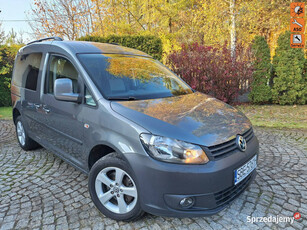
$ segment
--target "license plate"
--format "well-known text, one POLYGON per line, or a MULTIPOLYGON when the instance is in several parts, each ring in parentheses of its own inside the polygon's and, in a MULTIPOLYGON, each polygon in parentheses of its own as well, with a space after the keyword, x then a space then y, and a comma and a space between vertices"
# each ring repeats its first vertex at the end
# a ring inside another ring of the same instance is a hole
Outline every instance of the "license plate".
POLYGON ((245 164, 239 168, 235 170, 234 175, 234 183, 235 185, 242 181, 245 178, 257 167, 257 155, 255 155, 252 159, 245 164))

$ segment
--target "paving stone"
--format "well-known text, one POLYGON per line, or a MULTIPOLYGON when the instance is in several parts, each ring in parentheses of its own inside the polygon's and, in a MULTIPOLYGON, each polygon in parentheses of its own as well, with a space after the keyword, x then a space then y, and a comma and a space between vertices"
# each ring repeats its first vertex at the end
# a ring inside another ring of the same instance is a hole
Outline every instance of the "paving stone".
POLYGON ((13 229, 13 227, 15 223, 13 222, 6 222, 8 223, 4 223, 0 228, 0 230, 6 230, 13 229))
POLYGON ((158 217, 148 214, 138 221, 132 222, 117 222, 105 217, 96 209, 91 200, 87 188, 87 177, 48 151, 42 148, 32 151, 25 152, 18 145, 15 135, 15 129, 12 122, 0 120, 0 230, 13 229, 117 229, 133 230, 138 229, 146 230, 151 229, 245 229, 306 229, 307 222, 305 218, 307 214, 307 185, 306 181, 307 175, 307 132, 300 130, 290 130, 259 128, 254 128, 260 143, 260 152, 256 179, 244 193, 227 208, 221 212, 211 217, 185 218, 172 218, 158 217), (301 220, 294 220, 294 224, 286 223, 247 223, 247 217, 284 216, 292 216, 298 210, 302 216, 301 220))

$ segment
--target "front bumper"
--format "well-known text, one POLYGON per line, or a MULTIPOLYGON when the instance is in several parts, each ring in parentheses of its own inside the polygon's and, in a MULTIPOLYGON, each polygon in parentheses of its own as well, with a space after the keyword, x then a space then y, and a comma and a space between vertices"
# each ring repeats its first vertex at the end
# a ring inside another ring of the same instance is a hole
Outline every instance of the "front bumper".
POLYGON ((234 170, 243 165, 259 152, 259 146, 257 138, 254 136, 249 142, 248 149, 244 152, 236 150, 231 154, 224 158, 217 160, 213 160, 204 165, 188 165, 164 163, 142 154, 127 154, 126 157, 134 172, 139 192, 139 197, 142 209, 146 212, 157 215, 179 217, 190 217, 212 215, 224 209, 227 205, 244 191, 256 176, 256 169, 251 174, 238 184, 234 186, 234 170), (185 208, 180 205, 180 200, 185 197, 192 197, 194 203, 193 207, 185 208))

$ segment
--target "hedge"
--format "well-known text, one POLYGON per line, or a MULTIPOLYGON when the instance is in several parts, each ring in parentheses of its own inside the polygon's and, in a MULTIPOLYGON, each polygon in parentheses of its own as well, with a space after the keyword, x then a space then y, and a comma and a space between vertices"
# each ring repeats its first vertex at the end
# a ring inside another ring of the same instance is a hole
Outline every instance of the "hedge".
POLYGON ((155 59, 160 60, 162 59, 163 48, 162 47, 162 42, 160 38, 155 36, 149 35, 125 35, 121 36, 115 35, 111 35, 106 37, 96 36, 92 36, 88 35, 78 39, 78 40, 83 41, 88 41, 106 43, 116 43, 126 47, 137 49, 142 51, 150 55, 155 59))
POLYGON ((243 58, 248 56, 249 50, 245 50, 241 45, 237 45, 237 58, 234 62, 231 57, 229 48, 226 43, 219 49, 210 46, 206 46, 196 43, 192 44, 183 44, 181 50, 170 53, 167 58, 167 63, 173 71, 184 79, 193 89, 213 96, 227 103, 234 103, 239 95, 247 92, 248 88, 241 87, 247 82, 251 80, 253 69, 250 61, 246 58, 246 60, 243 58))
POLYGON ((10 46, 4 45, 0 47, 0 107, 3 106, 10 106, 11 104, 11 97, 10 93, 11 81, 12 73, 14 62, 15 57, 18 51, 21 46, 19 45, 14 45, 10 46))
POLYGON ((306 61, 303 50, 299 48, 290 48, 290 38, 291 34, 289 31, 280 35, 278 39, 278 46, 276 50, 276 53, 273 59, 273 66, 275 75, 273 81, 272 96, 273 102, 279 104, 283 105, 288 104, 305 104, 307 101, 307 87, 306 70, 304 69, 306 65, 306 61))
POLYGON ((272 68, 270 57, 270 49, 267 42, 264 37, 260 36, 256 36, 253 41, 252 47, 254 72, 253 73, 253 80, 251 86, 251 91, 249 95, 249 99, 254 103, 263 103, 271 101, 271 89, 269 83, 271 75, 271 66, 272 68))

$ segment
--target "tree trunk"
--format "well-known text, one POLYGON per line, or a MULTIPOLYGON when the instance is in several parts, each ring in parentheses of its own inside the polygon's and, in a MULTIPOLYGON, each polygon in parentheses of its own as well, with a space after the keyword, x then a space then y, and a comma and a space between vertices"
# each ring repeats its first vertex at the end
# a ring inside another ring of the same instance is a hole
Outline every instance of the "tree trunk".
POLYGON ((236 29, 235 12, 235 0, 230 0, 230 8, 231 22, 230 35, 230 39, 231 57, 234 62, 236 58, 236 29))
MULTIPOLYGON (((169 33, 172 33, 172 18, 173 17, 169 16, 168 21, 169 33)), ((170 2, 169 0, 166 1, 168 5, 170 2)), ((169 7, 169 5, 166 6, 169 7)))

